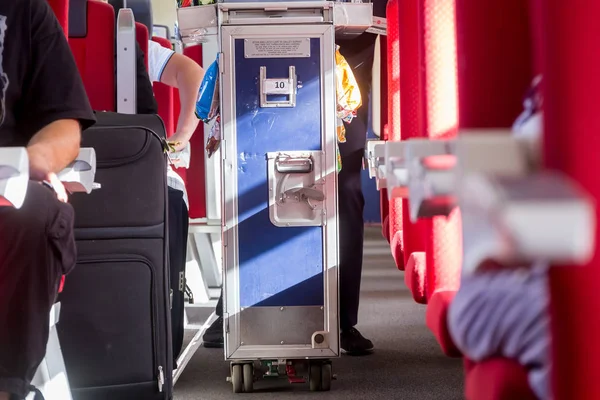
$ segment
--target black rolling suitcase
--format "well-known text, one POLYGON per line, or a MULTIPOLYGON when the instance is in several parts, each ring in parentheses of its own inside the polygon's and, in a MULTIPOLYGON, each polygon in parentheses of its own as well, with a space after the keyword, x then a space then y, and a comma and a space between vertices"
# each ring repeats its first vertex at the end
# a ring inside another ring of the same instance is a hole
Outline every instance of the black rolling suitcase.
POLYGON ((170 284, 168 262, 168 202, 166 176, 166 157, 163 151, 165 129, 162 121, 157 115, 132 115, 98 112, 97 124, 82 134, 82 147, 94 147, 97 158, 96 182, 102 187, 85 196, 74 196, 70 199, 76 214, 75 231, 78 254, 77 266, 66 279, 64 290, 60 296, 61 316, 58 328, 60 341, 74 400, 163 400, 172 398, 172 361, 170 302, 170 284))

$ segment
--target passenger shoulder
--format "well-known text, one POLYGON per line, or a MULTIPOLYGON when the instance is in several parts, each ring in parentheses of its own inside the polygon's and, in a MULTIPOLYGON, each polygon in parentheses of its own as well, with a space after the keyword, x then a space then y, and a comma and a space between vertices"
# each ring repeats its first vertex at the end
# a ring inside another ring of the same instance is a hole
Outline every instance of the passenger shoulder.
POLYGON ((28 5, 30 17, 31 37, 34 43, 39 40, 42 40, 48 37, 59 33, 63 35, 63 31, 54 13, 47 0, 19 0, 18 3, 29 3, 28 5))

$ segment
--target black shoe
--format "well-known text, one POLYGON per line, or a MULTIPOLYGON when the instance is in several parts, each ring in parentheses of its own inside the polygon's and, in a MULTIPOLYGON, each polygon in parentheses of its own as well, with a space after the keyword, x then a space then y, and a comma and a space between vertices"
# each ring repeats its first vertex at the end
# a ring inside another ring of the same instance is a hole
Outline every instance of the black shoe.
POLYGON ((206 348, 223 348, 224 344, 223 327, 223 318, 219 317, 214 321, 212 325, 208 328, 203 336, 203 346, 206 348))
POLYGON ((354 328, 349 329, 341 332, 340 338, 341 340, 341 347, 344 352, 349 355, 363 355, 372 353, 374 347, 372 342, 364 337, 362 335, 358 330, 354 328))

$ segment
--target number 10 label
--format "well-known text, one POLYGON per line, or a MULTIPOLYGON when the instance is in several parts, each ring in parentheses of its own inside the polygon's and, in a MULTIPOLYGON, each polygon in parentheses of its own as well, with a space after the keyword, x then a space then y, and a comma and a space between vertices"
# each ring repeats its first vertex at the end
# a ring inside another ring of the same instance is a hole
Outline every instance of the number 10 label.
POLYGON ((291 81, 286 79, 264 79, 263 84, 263 94, 268 95, 274 95, 278 94, 289 95, 293 89, 293 85, 291 81))

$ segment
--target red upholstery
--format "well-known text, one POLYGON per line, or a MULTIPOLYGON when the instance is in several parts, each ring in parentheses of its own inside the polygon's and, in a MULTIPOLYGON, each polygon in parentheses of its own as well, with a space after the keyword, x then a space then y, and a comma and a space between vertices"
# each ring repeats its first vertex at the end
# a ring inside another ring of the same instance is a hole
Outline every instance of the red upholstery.
MULTIPOLYGON (((189 205, 189 214, 190 218, 204 218, 207 216, 206 211, 206 204, 205 149, 204 124, 200 123, 190 142, 191 148, 191 155, 190 166, 187 172, 187 182, 191 182, 187 186, 189 205)), ((184 51, 184 55, 188 56, 202 66, 202 45, 187 47, 184 51)), ((175 115, 179 115, 179 97, 177 92, 175 92, 175 115)))
POLYGON ((83 37, 69 37, 69 43, 82 78, 93 109, 105 111, 116 111, 115 68, 115 17, 113 7, 108 4, 97 1, 89 0, 87 8, 87 35, 83 37))
MULTIPOLYGON (((429 0, 421 3, 423 7, 422 12, 424 20, 423 29, 418 35, 423 38, 424 76, 421 82, 425 104, 424 133, 431 139, 446 139, 456 137, 458 128, 458 105, 455 0, 429 0)), ((426 299, 430 298, 439 290, 458 290, 460 283, 460 274, 462 258, 460 211, 456 209, 449 217, 435 217, 426 226, 426 274, 425 279, 426 299)))
MULTIPOLYGON (((600 13, 600 2, 592 0, 573 2, 562 2, 558 0, 541 1, 544 38, 542 46, 544 81, 544 124, 545 128, 544 147, 544 159, 548 168, 560 170, 576 180, 600 203, 600 182, 597 172, 600 168, 600 115, 597 97, 600 92, 600 54, 597 50, 600 39, 600 25, 597 18, 600 13)), ((557 267, 550 274, 554 370, 554 399, 559 400, 584 399, 600 399, 600 317, 600 248, 600 207, 596 207, 596 251, 593 259, 587 267, 557 267)))
POLYGON ((450 357, 458 357, 462 356, 461 352, 455 345, 450 335, 447 324, 447 320, 448 308, 456 293, 453 289, 449 291, 437 290, 428 300, 426 315, 426 324, 436 338, 444 354, 450 357))
MULTIPOLYGON (((399 12, 400 0, 389 0, 386 11, 387 21, 387 62, 388 66, 387 73, 388 109, 387 140, 394 141, 399 141, 401 136, 400 131, 400 88, 401 84, 400 79, 400 43, 399 20, 399 12)), ((404 242, 398 239, 393 240, 398 234, 402 235, 402 205, 403 203, 401 199, 387 200, 387 193, 382 192, 380 195, 382 196, 381 201, 387 205, 387 211, 389 216, 389 230, 388 235, 392 240, 390 241, 392 253, 395 257, 397 267, 401 270, 404 270, 405 262, 405 256, 402 247, 397 247, 404 242)), ((386 208, 384 205, 382 211, 386 208)))
MULTIPOLYGON (((399 49, 399 63, 400 68, 394 72, 395 75, 399 74, 400 90, 400 111, 401 129, 395 125, 390 132, 391 140, 404 140, 415 137, 421 137, 425 135, 424 126, 424 111, 425 104, 423 100, 424 80, 422 60, 422 0, 398 0, 398 13, 399 39, 395 47, 399 49)), ((408 268, 408 261, 412 252, 424 252, 426 248, 425 238, 424 234, 428 221, 410 222, 408 203, 407 199, 390 205, 390 212, 392 228, 392 233, 401 229, 403 238, 404 258, 404 263, 408 268)))
POLYGON ((136 40, 144 54, 145 62, 146 66, 148 66, 148 47, 149 35, 147 27, 143 24, 137 22, 135 23, 136 33, 136 40))
POLYGON ((48 2, 52 8, 64 32, 66 37, 68 37, 68 20, 69 4, 68 0, 48 0, 48 2))
MULTIPOLYGON (((388 140, 388 117, 389 119, 388 110, 388 68, 389 70, 388 59, 387 36, 380 36, 380 78, 381 84, 380 97, 381 95, 379 112, 380 118, 380 140, 388 140)), ((389 223, 388 214, 389 216, 389 201, 387 195, 387 191, 384 189, 380 189, 380 216, 382 224, 382 233, 388 242, 390 242, 389 223), (387 218, 388 221, 387 228, 384 224, 387 218)))
POLYGON ((426 282, 425 278, 426 274, 426 256, 424 252, 412 252, 409 257, 404 276, 407 287, 411 290, 414 300, 418 303, 423 304, 427 304, 426 287, 426 282))
MULTIPOLYGON (((390 235, 389 220, 389 215, 385 215, 385 216, 382 223, 382 234, 384 238, 389 242, 387 243, 391 243, 390 235)), ((382 202, 381 201, 383 207, 383 200, 382 202)))
MULTIPOLYGON (((510 127, 522 108, 522 98, 532 78, 531 49, 528 4, 521 0, 508 0, 501 2, 483 2, 476 0, 456 0, 457 37, 460 123, 461 128, 510 127), (508 19, 512 24, 505 24, 508 19)), ((516 362, 503 359, 493 359, 480 364, 474 364, 472 369, 466 370, 466 397, 470 400, 530 399, 532 395, 527 383, 526 371, 516 362)), ((449 348, 451 342, 444 319, 435 318, 428 309, 427 322, 443 347, 449 348), (449 340, 446 344, 444 337, 449 340), (436 322, 440 322, 436 328, 436 322)), ((451 301, 443 292, 431 299, 429 308, 435 303, 438 313, 444 313, 451 301)))
POLYGON ((465 368, 468 372, 468 377, 465 386, 465 396, 467 400, 535 400, 536 396, 532 392, 529 386, 525 369, 516 362, 505 359, 493 359, 477 364, 465 362, 465 368), (485 390, 483 390, 483 385, 485 385, 485 390))
POLYGON ((459 55, 459 72, 460 120, 461 128, 510 127, 522 110, 522 99, 532 80, 531 43, 528 2, 521 0, 505 0, 501 2, 472 0, 457 0, 457 47, 459 55))

